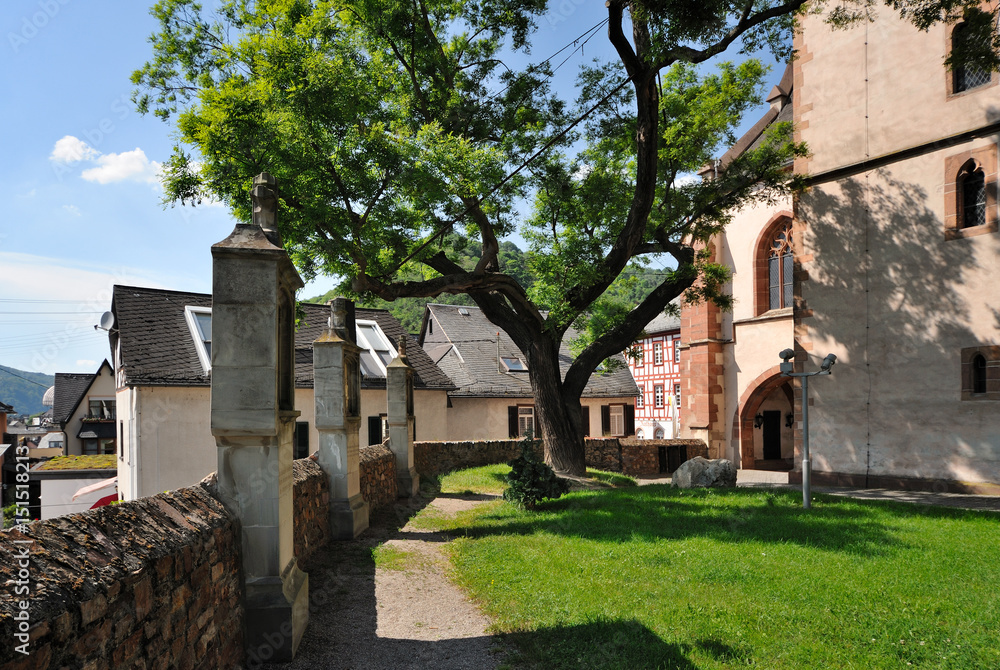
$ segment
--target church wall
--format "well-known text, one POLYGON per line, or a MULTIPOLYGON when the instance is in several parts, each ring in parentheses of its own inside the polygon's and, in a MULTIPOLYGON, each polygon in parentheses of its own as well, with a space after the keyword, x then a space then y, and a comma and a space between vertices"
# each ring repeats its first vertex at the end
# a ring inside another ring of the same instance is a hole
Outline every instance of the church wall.
MULTIPOLYGON (((949 29, 940 26, 922 34, 884 12, 868 30, 867 59, 863 27, 833 33, 813 14, 802 19, 806 30, 796 41, 802 57, 795 65, 796 115, 800 139, 808 143, 813 158, 796 162, 796 169, 808 171, 818 181, 797 199, 796 216, 804 230, 796 256, 801 268, 797 289, 803 300, 796 310, 796 345, 810 357, 805 370, 816 370, 827 352, 839 356, 831 376, 810 380, 810 433, 814 471, 858 475, 851 483, 863 483, 866 477, 888 476, 926 480, 946 488, 965 482, 1000 482, 1000 406, 995 399, 962 400, 962 348, 1000 344, 1000 236, 991 229, 963 239, 948 239, 944 223, 956 196, 946 169, 951 157, 980 148, 995 156, 997 134, 959 143, 946 138, 994 123, 1000 99, 998 82, 953 96, 947 94, 948 75, 943 65, 949 29), (823 171, 930 143, 927 147, 888 160, 876 170, 824 180, 823 171)), ((988 199, 988 217, 996 217, 995 190, 988 199)))

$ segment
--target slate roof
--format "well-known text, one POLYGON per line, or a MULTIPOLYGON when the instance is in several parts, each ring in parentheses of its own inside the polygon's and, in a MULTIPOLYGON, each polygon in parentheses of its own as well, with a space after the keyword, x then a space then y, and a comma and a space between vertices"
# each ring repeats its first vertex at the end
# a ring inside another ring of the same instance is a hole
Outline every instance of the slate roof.
MULTIPOLYGON (((185 306, 212 308, 212 296, 207 294, 115 285, 111 311, 116 315, 111 348, 121 341, 121 362, 125 376, 125 384, 131 386, 155 385, 168 386, 210 386, 210 374, 205 374, 199 361, 195 344, 185 318, 185 306)), ((407 336, 407 358, 415 371, 414 388, 449 389, 454 387, 451 381, 420 348, 415 339, 405 333, 400 323, 388 311, 357 308, 356 319, 376 321, 393 346, 397 347, 400 336, 407 336)), ((305 317, 300 323, 295 335, 295 367, 296 387, 313 388, 312 343, 325 329, 330 311, 328 306, 300 302, 305 317)), ((385 387, 385 379, 377 377, 364 377, 363 388, 385 387)))
POLYGON ((15 411, 14 410, 13 406, 8 405, 2 402, 0 402, 0 412, 8 413, 12 413, 15 411))
MULTIPOLYGON (((680 316, 667 313, 662 313, 648 323, 644 330, 647 335, 678 330, 680 329, 680 316)), ((679 308, 680 306, 680 297, 674 299, 671 303, 679 308)))
POLYGON ((792 67, 790 62, 786 67, 781 80, 772 90, 767 98, 768 102, 776 101, 781 97, 787 97, 787 103, 777 109, 773 107, 767 110, 763 116, 720 158, 717 165, 719 169, 723 169, 733 160, 747 151, 758 148, 763 141, 765 130, 774 123, 793 121, 793 82, 792 67))
POLYGON ((55 373, 55 388, 53 410, 53 422, 62 424, 68 421, 98 374, 94 373, 55 373))
MULTIPOLYGON (((421 339, 425 351, 433 352, 439 366, 459 387, 449 395, 476 397, 533 397, 528 372, 508 372, 498 365, 497 333, 499 332, 499 357, 517 357, 526 362, 525 358, 506 333, 488 320, 479 308, 451 305, 427 304, 421 339)), ((605 373, 594 372, 583 392, 583 397, 624 397, 638 395, 637 387, 622 357, 618 356, 623 364, 619 369, 605 373)), ((565 342, 576 336, 569 331, 560 350, 560 364, 564 376, 572 361, 572 356, 565 342)))

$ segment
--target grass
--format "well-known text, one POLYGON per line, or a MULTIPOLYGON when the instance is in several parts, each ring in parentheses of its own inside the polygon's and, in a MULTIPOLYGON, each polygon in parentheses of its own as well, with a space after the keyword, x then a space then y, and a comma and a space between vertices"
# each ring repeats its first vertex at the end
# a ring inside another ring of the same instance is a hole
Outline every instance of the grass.
MULTIPOLYGON (((455 471, 440 476, 439 483, 440 493, 461 495, 490 494, 501 495, 506 485, 505 478, 510 471, 510 466, 505 464, 496 464, 455 471)), ((587 474, 597 482, 614 487, 623 487, 636 486, 638 482, 633 478, 619 473, 607 472, 587 468, 587 474)))
POLYGON ((405 571, 420 566, 420 560, 419 555, 415 552, 406 551, 396 546, 389 544, 381 544, 372 551, 375 566, 388 570, 397 571, 405 571))
POLYGON ((79 455, 57 456, 45 462, 37 468, 40 470, 72 470, 95 469, 115 469, 117 466, 116 456, 113 454, 104 454, 100 455, 79 455))
POLYGON ((528 513, 498 500, 456 516, 421 520, 458 536, 449 546, 457 580, 477 600, 517 651, 515 663, 543 668, 677 668, 682 669, 759 668, 796 670, 806 668, 876 669, 914 667, 964 669, 1000 668, 1000 559, 1000 514, 816 496, 812 511, 802 510, 799 493, 741 489, 682 491, 659 485, 571 493, 528 513))

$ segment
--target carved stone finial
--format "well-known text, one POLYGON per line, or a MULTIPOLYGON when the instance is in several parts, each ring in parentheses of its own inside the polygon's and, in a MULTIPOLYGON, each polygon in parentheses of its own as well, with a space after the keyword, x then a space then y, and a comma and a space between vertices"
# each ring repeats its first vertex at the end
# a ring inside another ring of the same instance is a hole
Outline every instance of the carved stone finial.
POLYGON ((337 297, 328 303, 331 307, 330 328, 333 334, 348 342, 356 344, 357 340, 355 329, 354 302, 344 297, 337 297))
POLYGON ((277 246, 282 246, 277 226, 278 189, 276 179, 268 173, 264 172, 254 178, 252 193, 253 209, 253 223, 261 228, 270 241, 277 246))

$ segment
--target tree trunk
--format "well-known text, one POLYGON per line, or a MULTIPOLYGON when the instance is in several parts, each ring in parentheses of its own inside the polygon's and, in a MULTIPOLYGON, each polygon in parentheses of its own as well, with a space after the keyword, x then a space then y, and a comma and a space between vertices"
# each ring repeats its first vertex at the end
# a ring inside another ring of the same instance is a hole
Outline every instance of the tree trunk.
POLYGON ((584 436, 579 396, 572 398, 563 396, 563 382, 559 364, 558 345, 547 333, 531 346, 527 354, 533 392, 535 400, 535 417, 539 437, 544 440, 545 460, 557 473, 584 476, 586 471, 585 459, 584 436))

